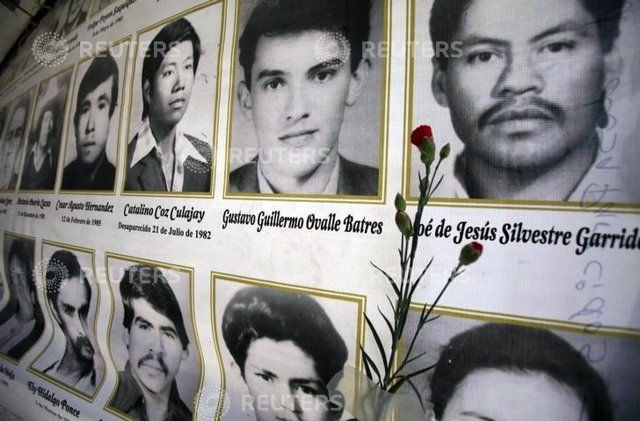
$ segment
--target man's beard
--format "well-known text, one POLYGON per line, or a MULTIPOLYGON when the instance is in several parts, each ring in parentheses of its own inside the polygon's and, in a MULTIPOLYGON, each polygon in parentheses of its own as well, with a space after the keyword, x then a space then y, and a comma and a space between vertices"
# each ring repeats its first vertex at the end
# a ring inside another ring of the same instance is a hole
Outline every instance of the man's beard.
POLYGON ((93 358, 95 351, 91 343, 87 337, 83 336, 77 338, 74 345, 75 352, 79 359, 88 362, 93 362, 93 358))

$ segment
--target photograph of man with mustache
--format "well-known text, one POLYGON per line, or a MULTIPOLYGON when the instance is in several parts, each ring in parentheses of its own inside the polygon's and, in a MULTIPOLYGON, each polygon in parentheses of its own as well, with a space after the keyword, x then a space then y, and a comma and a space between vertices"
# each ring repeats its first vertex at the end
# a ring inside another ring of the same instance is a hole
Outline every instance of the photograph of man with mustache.
POLYGON ((120 282, 119 287, 124 309, 123 332, 123 340, 127 349, 128 357, 124 370, 118 373, 117 389, 108 405, 132 419, 150 421, 183 421, 192 419, 192 413, 180 396, 175 379, 181 365, 189 356, 189 340, 178 301, 167 280, 159 268, 145 265, 133 265, 126 270, 120 282))
POLYGON ((66 345, 62 357, 41 371, 45 374, 73 387, 74 389, 92 396, 102 381, 104 373, 104 361, 98 351, 95 340, 95 335, 87 320, 91 305, 92 289, 86 274, 82 269, 76 255, 67 250, 58 250, 50 257, 45 278, 47 298, 53 317, 58 324, 65 338, 66 345))
POLYGON ((432 91, 438 104, 449 109, 452 125, 465 148, 456 158, 454 173, 457 181, 455 196, 462 198, 568 201, 580 201, 583 193, 599 174, 593 174, 599 155, 601 140, 597 130, 608 127, 609 118, 605 101, 619 75, 620 57, 616 44, 624 0, 518 0, 509 2, 508 8, 502 0, 434 0, 429 29, 435 52, 438 45, 460 42, 462 53, 458 55, 436 54, 433 60, 432 91))

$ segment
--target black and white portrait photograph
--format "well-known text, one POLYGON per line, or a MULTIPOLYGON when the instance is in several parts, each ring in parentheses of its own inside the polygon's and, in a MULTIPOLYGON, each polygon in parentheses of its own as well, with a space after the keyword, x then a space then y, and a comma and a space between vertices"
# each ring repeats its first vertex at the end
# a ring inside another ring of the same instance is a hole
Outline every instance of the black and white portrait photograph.
POLYGON ((43 242, 43 264, 39 266, 35 274, 43 284, 46 298, 46 303, 53 326, 53 335, 48 345, 30 367, 40 376, 88 399, 93 399, 105 377, 105 362, 96 337, 96 323, 98 316, 100 294, 95 277, 93 251, 43 242))
MULTIPOLYGON (((594 326, 584 328, 576 325, 548 326, 538 321, 495 319, 482 314, 475 316, 453 310, 440 313, 436 308, 439 317, 430 323, 414 345, 416 353, 426 353, 410 370, 435 365, 434 369, 413 379, 425 402, 433 405, 434 420, 445 421, 466 419, 504 421, 544 419, 551 420, 576 420, 595 421, 602 420, 633 421, 640 417, 638 385, 640 381, 640 336, 636 333, 625 334, 600 331, 594 326)), ((421 311, 411 311, 406 338, 410 338, 421 311)))
POLYGON ((386 44, 385 35, 387 2, 383 0, 324 0, 309 2, 293 0, 258 1, 254 0, 240 0, 235 48, 231 119, 227 155, 226 196, 320 198, 341 196, 365 200, 379 199, 383 193, 385 159, 384 144, 386 125, 386 68, 388 49, 380 48, 386 44))
POLYGON ((92 0, 67 0, 66 12, 63 25, 60 30, 63 36, 67 36, 74 30, 86 22, 92 4, 92 0))
POLYGON ((218 74, 222 21, 222 3, 216 3, 186 15, 172 18, 142 32, 138 38, 135 70, 132 81, 126 169, 125 192, 144 192, 157 195, 187 194, 208 195, 212 192, 212 150, 214 146, 215 106, 218 95, 218 74))
POLYGON ((125 42, 99 53, 78 65, 74 89, 71 98, 71 111, 69 116, 64 164, 61 187, 61 191, 90 191, 113 192, 115 188, 117 162, 124 81, 129 42, 125 42))
MULTIPOLYGON (((451 143, 451 157, 443 164, 444 180, 436 195, 439 201, 461 203, 455 199, 479 199, 478 203, 549 205, 568 208, 608 202, 626 208, 640 205, 639 167, 640 147, 635 136, 640 128, 635 110, 640 106, 640 57, 637 53, 637 40, 640 36, 640 8, 637 2, 626 0, 571 0, 511 1, 507 8, 502 0, 429 0, 411 2, 415 51, 408 63, 410 74, 408 82, 410 128, 424 123, 432 126, 436 145, 451 143)), ((417 173, 421 168, 418 150, 406 144, 405 191, 412 197, 418 197, 417 173)))
POLYGON ((106 409, 124 419, 142 421, 152 419, 175 421, 192 419, 194 397, 200 386, 202 366, 194 324, 192 303, 193 297, 192 272, 112 255, 107 255, 109 282, 113 295, 114 309, 109 340, 112 359, 118 372, 116 386, 108 400, 106 409))
POLYGON ((328 393, 330 382, 340 376, 346 366, 356 367, 360 358, 358 346, 362 325, 363 300, 356 297, 344 297, 275 284, 213 275, 213 307, 218 351, 222 356, 227 402, 222 404, 227 408, 224 420, 317 420, 334 421, 350 419, 341 401, 328 393))
POLYGON ((17 362, 32 348, 41 336, 45 326, 45 321, 38 297, 38 288, 33 275, 34 263, 35 239, 10 234, 5 232, 3 240, 3 259, 4 265, 3 272, 5 289, 1 293, 8 296, 6 304, 0 312, 0 355, 17 362))
POLYGON ((0 145, 0 191, 14 190, 17 184, 21 153, 28 128, 29 120, 33 98, 33 89, 16 98, 12 103, 5 126, 0 145))
POLYGON ((40 84, 37 93, 37 98, 29 137, 24 154, 24 160, 19 190, 53 191, 55 185, 62 140, 66 106, 72 72, 72 67, 40 84))

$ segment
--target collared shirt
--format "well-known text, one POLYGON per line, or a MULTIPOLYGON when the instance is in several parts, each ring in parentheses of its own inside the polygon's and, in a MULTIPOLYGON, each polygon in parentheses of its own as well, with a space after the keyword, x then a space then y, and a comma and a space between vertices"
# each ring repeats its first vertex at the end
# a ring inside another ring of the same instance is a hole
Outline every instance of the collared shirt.
MULTIPOLYGON (((115 395, 109 405, 122 412, 136 419, 143 421, 148 420, 144 395, 137 382, 133 377, 129 361, 127 361, 124 371, 118 373, 118 388, 115 395)), ((180 398, 175 380, 172 384, 166 411, 165 421, 183 421, 192 419, 192 413, 180 398)))
MULTIPOLYGON (((570 202, 581 202, 586 204, 603 203, 609 202, 618 203, 623 203, 631 201, 630 194, 622 188, 623 186, 619 177, 620 173, 619 168, 606 168, 607 165, 611 166, 603 155, 600 147, 598 147, 598 151, 594 161, 578 183, 564 200, 570 202), (598 163, 605 163, 601 168, 598 163)), ((463 152, 456 157, 454 172, 455 176, 452 181, 452 197, 465 199, 469 198, 465 185, 466 165, 466 157, 463 152)), ((532 200, 546 200, 543 198, 535 198, 532 200)))
POLYGON ((34 169, 39 172, 43 165, 46 159, 48 162, 51 167, 52 165, 52 153, 51 148, 48 148, 45 153, 42 160, 38 161, 36 159, 37 141, 31 149, 29 154, 32 161, 34 169))
POLYGON ((170 157, 165 157, 153 134, 147 116, 137 134, 137 144, 131 162, 130 167, 132 167, 148 155, 153 154, 160 163, 163 170, 165 180, 165 184, 168 191, 182 191, 184 180, 184 169, 185 163, 189 157, 202 163, 206 166, 210 165, 207 160, 193 145, 185 135, 181 128, 180 124, 176 125, 174 148, 174 155, 173 170, 168 170, 172 163, 166 164, 170 157))
MULTIPOLYGON (((319 194, 334 195, 338 193, 338 186, 340 170, 340 159, 339 156, 336 160, 336 164, 334 167, 329 179, 322 192, 317 193, 319 194)), ((258 160, 258 168, 257 170, 260 193, 274 193, 273 189, 267 180, 264 176, 261 167, 260 160, 258 160)))
MULTIPOLYGON (((89 395, 91 395, 95 392, 96 386, 96 378, 97 376, 95 368, 82 377, 74 384, 69 384, 76 389, 89 395)), ((60 366, 61 360, 57 360, 51 365, 42 371, 43 373, 48 375, 59 380, 63 379, 57 375, 60 366)))

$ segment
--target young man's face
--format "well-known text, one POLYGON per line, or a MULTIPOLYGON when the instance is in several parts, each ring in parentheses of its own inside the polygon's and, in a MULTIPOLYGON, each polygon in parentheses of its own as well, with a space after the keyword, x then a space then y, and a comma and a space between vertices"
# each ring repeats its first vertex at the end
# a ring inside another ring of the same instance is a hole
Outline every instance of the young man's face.
POLYGON ((93 164, 101 157, 104 152, 109 135, 110 121, 111 116, 109 114, 112 102, 118 99, 111 98, 114 79, 112 75, 108 79, 101 83, 83 99, 79 106, 80 107, 79 116, 76 129, 76 147, 78 159, 85 164, 93 164))
POLYGON ((514 372, 495 369, 480 369, 471 373, 457 386, 444 411, 441 421, 478 421, 482 420, 505 421, 569 420, 578 420, 587 418, 584 413, 584 405, 569 386, 561 384, 547 375, 542 373, 522 371, 514 372))
POLYGON ((47 147, 53 128, 53 112, 50 110, 46 110, 43 114, 42 119, 38 141, 38 145, 42 148, 47 147))
POLYGON ((303 421, 325 421, 336 420, 340 418, 341 411, 330 412, 327 405, 328 397, 326 386, 316 371, 314 360, 306 353, 291 341, 275 341, 269 338, 260 338, 252 342, 248 349, 244 369, 244 378, 250 393, 258 421, 275 421, 280 420, 303 421))
POLYGON ((140 298, 130 300, 133 311, 133 318, 130 330, 124 332, 124 342, 128 349, 129 360, 133 376, 141 387, 152 393, 157 394, 169 390, 183 360, 188 357, 188 351, 183 349, 177 330, 173 322, 165 316, 157 311, 145 300, 140 298))
POLYGON ((601 51, 595 18, 588 13, 580 0, 512 0, 507 7, 503 0, 473 0, 462 18, 460 28, 454 39, 463 43, 463 57, 448 58, 448 67, 445 71, 436 65, 433 82, 434 95, 440 104, 449 107, 453 124, 457 134, 465 144, 468 154, 498 168, 540 168, 558 163, 592 136, 601 118, 601 101, 605 84, 612 71, 609 62, 612 56, 601 51))
POLYGON ((173 127, 182 119, 188 106, 194 82, 194 53, 191 41, 184 41, 169 49, 155 75, 153 86, 145 81, 145 98, 149 105, 149 118, 165 126, 173 127))
POLYGON ((89 301, 87 291, 82 277, 78 276, 69 279, 62 283, 55 304, 52 308, 54 311, 54 315, 67 339, 73 348, 78 359, 92 362, 95 351, 93 346, 88 336, 87 316, 89 309, 89 301))
POLYGON ((241 82, 239 89, 241 107, 248 118, 252 119, 257 137, 261 165, 269 165, 272 171, 284 177, 303 179, 312 175, 330 154, 335 155, 346 106, 354 104, 362 88, 364 70, 360 69, 352 74, 350 59, 340 60, 340 52, 336 51, 334 58, 321 57, 316 53, 317 47, 329 34, 323 31, 311 30, 306 32, 270 37, 262 36, 257 43, 254 62, 251 71, 251 86, 241 82))

